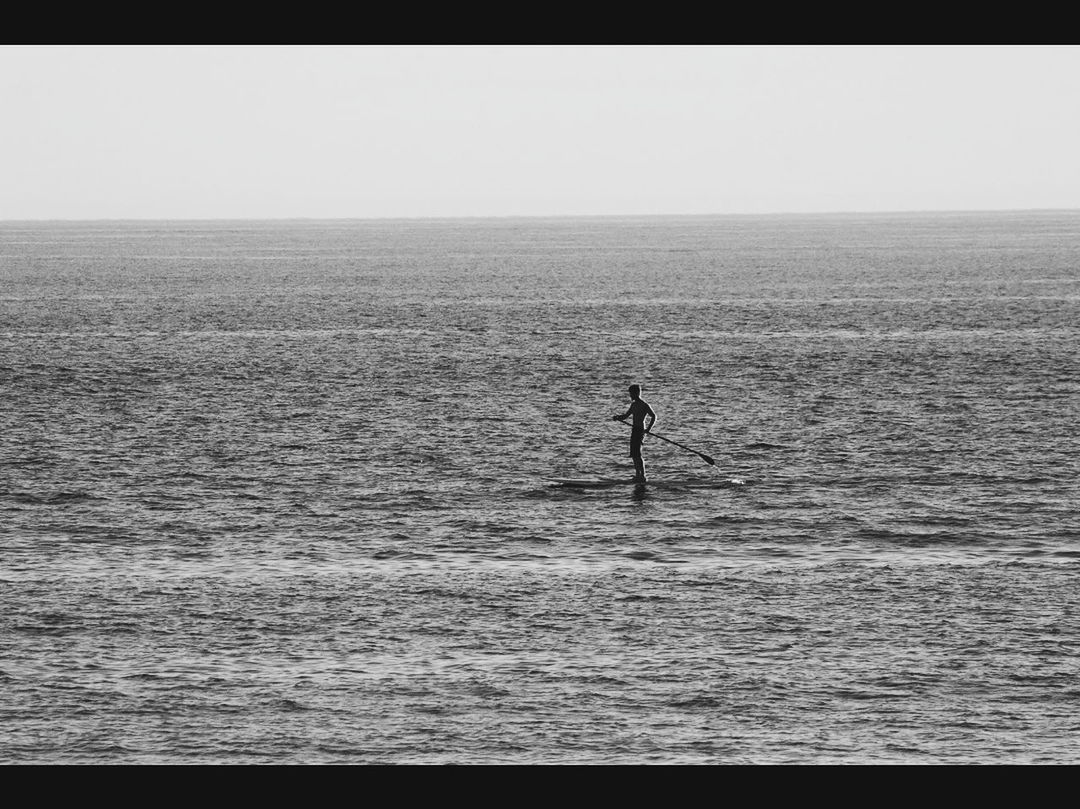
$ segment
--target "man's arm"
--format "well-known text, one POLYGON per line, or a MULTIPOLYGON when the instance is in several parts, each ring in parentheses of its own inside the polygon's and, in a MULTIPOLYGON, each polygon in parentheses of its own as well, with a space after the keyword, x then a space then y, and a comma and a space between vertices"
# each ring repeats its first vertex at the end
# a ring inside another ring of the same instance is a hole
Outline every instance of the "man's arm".
POLYGON ((656 420, 656 415, 650 406, 646 404, 646 416, 649 420, 649 422, 645 427, 645 431, 646 433, 650 432, 656 420))

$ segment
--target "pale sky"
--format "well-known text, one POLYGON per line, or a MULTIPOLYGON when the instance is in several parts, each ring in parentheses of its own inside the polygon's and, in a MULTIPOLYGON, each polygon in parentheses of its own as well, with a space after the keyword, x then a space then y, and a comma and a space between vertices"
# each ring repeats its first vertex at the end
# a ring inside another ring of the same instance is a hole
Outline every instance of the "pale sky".
POLYGON ((0 219, 97 219, 346 218, 692 214, 1080 208, 1080 46, 0 46, 0 219))

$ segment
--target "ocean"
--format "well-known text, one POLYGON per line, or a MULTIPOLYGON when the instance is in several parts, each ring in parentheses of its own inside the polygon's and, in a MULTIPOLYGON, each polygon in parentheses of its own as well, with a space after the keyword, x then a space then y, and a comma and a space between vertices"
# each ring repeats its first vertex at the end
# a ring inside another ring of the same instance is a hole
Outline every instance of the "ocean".
POLYGON ((318 221, 0 222, 0 763, 23 764, 1078 764, 1080 753, 1080 211, 915 214, 318 221), (634 382, 659 418, 643 449, 650 483, 635 488, 623 413, 634 382), (625 479, 603 488, 567 488, 554 478, 625 479))

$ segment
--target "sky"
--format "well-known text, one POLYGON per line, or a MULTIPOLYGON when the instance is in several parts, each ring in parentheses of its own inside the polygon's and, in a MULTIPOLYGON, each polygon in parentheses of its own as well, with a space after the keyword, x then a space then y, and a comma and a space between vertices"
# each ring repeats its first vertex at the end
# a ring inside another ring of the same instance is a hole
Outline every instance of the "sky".
POLYGON ((538 46, 34 46, 0 45, 0 220, 355 218, 804 213, 1080 208, 1080 46, 750 46, 538 46))

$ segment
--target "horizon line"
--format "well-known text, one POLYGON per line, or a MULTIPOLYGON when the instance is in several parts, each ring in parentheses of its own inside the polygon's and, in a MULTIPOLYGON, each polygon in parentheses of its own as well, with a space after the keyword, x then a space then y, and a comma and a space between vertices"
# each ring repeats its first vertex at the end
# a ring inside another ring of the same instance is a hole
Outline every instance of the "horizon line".
POLYGON ((0 224, 34 223, 38 224, 118 222, 142 223, 159 222, 395 222, 505 220, 631 219, 797 217, 928 215, 1048 213, 1080 213, 1080 207, 1033 207, 1029 208, 884 209, 864 210, 802 211, 794 210, 767 212, 661 213, 485 214, 368 216, 267 216, 175 217, 41 217, 0 219, 0 224))

